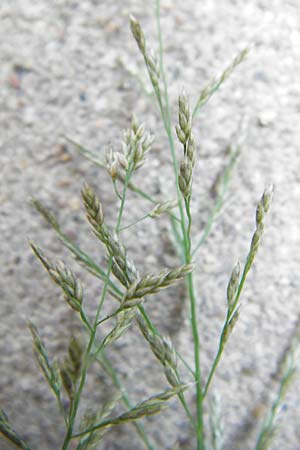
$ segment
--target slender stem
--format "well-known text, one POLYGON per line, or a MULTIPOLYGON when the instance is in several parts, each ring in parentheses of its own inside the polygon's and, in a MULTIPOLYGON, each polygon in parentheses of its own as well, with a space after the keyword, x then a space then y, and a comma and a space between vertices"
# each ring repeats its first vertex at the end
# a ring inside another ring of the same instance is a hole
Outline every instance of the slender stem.
MULTIPOLYGON (((191 322, 194 345, 195 379, 196 377, 196 395, 197 417, 197 450, 204 450, 203 421, 203 401, 201 377, 200 352, 200 341, 198 329, 198 323, 196 305, 196 298, 193 283, 193 276, 190 272, 187 277, 188 291, 189 292, 191 316, 191 322)), ((188 222, 186 235, 187 239, 187 244, 185 248, 186 256, 186 262, 191 264, 191 231, 192 219, 190 209, 190 196, 185 201, 185 205, 188 222)))
POLYGON ((199 240, 194 249, 192 253, 193 257, 206 240, 210 233, 213 225, 215 221, 216 216, 220 209, 223 203, 223 197, 219 196, 213 209, 209 217, 205 227, 199 240))
POLYGON ((226 166, 223 172, 222 177, 222 186, 220 191, 218 195, 214 206, 210 214, 205 227, 200 238, 193 251, 192 255, 193 257, 198 250, 203 244, 206 240, 211 231, 213 225, 217 216, 221 209, 224 203, 224 198, 229 186, 233 169, 241 152, 241 147, 239 144, 236 149, 232 153, 229 162, 226 166))
POLYGON ((121 231, 128 229, 137 224, 141 222, 149 217, 150 217, 148 212, 147 214, 146 214, 133 222, 127 225, 122 227, 120 230, 121 231))
POLYGON ((171 118, 170 107, 168 89, 168 85, 166 76, 166 72, 164 68, 164 55, 163 42, 161 26, 161 11, 160 0, 156 0, 156 11, 157 27, 159 43, 160 66, 160 69, 162 77, 164 89, 164 93, 166 112, 167 120, 168 122, 170 128, 171 126, 171 118))
MULTIPOLYGON (((163 56, 163 43, 160 22, 160 0, 156 0, 156 8, 157 26, 159 38, 160 52, 160 69, 162 74, 165 94, 166 112, 166 118, 162 107, 160 106, 162 116, 169 141, 174 171, 177 194, 181 223, 181 229, 183 240, 184 251, 185 261, 188 265, 191 261, 191 243, 190 239, 191 219, 189 207, 187 213, 189 221, 187 230, 185 224, 185 217, 181 198, 181 194, 178 181, 178 164, 175 152, 174 140, 171 125, 171 119, 168 94, 168 89, 164 67, 163 56)), ((187 277, 187 282, 190 301, 191 315, 191 322, 194 341, 194 350, 196 385, 197 407, 197 450, 204 450, 203 429, 202 394, 200 360, 200 344, 197 325, 196 305, 196 301, 193 283, 193 277, 191 272, 187 277)))
POLYGON ((224 348, 224 338, 226 329, 229 321, 229 318, 228 313, 220 336, 220 337, 218 350, 208 377, 203 393, 203 398, 207 397, 206 396, 211 383, 216 370, 220 361, 224 348))

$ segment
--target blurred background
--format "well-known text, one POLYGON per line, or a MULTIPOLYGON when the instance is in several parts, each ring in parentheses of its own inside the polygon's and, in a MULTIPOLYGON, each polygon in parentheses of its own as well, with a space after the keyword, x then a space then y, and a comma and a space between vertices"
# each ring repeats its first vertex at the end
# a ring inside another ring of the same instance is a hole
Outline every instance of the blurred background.
MULTIPOLYGON (((129 30, 128 16, 131 12, 141 21, 149 47, 158 48, 154 1, 122 0, 109 1, 75 0, 2 0, 0 4, 0 185, 1 249, 0 402, 15 427, 34 449, 50 450, 59 448, 65 430, 57 412, 55 402, 37 367, 26 322, 30 319, 38 326, 52 358, 63 359, 70 335, 81 331, 80 323, 30 251, 27 239, 33 239, 52 257, 64 259, 81 279, 86 291, 85 300, 88 312, 93 313, 102 285, 76 264, 30 203, 30 198, 36 197, 54 212, 66 234, 98 261, 104 263, 104 252, 86 222, 80 199, 80 190, 85 180, 95 187, 102 201, 108 223, 114 223, 118 204, 108 174, 82 157, 65 138, 70 137, 102 157, 107 147, 120 148, 123 128, 128 128, 133 112, 156 137, 153 151, 135 179, 136 184, 160 200, 170 199, 174 194, 170 152, 140 54, 129 30)), ((276 369, 297 322, 299 313, 300 223, 300 153, 299 149, 300 69, 300 6, 298 1, 238 0, 161 0, 162 28, 173 123, 177 124, 177 97, 184 87, 193 106, 200 92, 211 78, 218 76, 244 47, 251 47, 249 56, 201 111, 194 124, 198 153, 193 192, 193 235, 196 243, 215 203, 215 182, 228 160, 228 145, 243 138, 243 150, 233 173, 226 203, 207 240, 198 252, 195 263, 204 378, 214 357, 226 308, 226 284, 236 260, 245 261, 255 223, 255 206, 265 187, 271 183, 275 185, 274 200, 259 253, 246 285, 242 300, 241 317, 229 342, 212 388, 219 393, 224 414, 224 450, 253 449, 258 424, 264 416, 276 378, 276 369)), ((160 368, 136 327, 131 327, 122 339, 114 344, 109 355, 133 401, 138 402, 167 386, 160 368)), ((142 273, 178 264, 166 217, 155 220, 147 220, 124 232, 123 239, 142 273)), ((178 348, 192 364, 193 349, 189 327, 189 313, 184 288, 182 284, 152 298, 147 305, 147 311, 161 332, 170 336, 178 348)), ((164 415, 143 422, 159 449, 171 449, 177 441, 179 449, 194 449, 189 427, 178 403, 175 399, 164 415)), ((295 385, 280 414, 281 428, 271 450, 296 450, 299 446, 300 390, 295 385)), ((96 408, 116 391, 107 375, 93 368, 84 397, 96 408)), ((138 450, 144 448, 130 424, 109 432, 100 448, 138 450)), ((149 204, 130 193, 124 222, 129 223, 149 211, 149 204)), ((0 438, 0 449, 9 450, 10 445, 0 438)), ((182 148, 178 145, 176 151, 181 159, 182 148)), ((193 403, 193 394, 188 392, 186 397, 193 403)))

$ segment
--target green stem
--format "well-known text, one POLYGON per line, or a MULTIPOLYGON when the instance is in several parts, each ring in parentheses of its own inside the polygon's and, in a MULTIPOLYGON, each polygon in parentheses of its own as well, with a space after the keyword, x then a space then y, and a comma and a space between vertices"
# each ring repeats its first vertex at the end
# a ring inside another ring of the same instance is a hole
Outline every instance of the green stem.
MULTIPOLYGON (((187 213, 189 221, 187 231, 185 225, 185 219, 178 179, 178 163, 176 158, 174 141, 171 126, 171 118, 169 104, 168 89, 164 67, 163 56, 163 43, 160 22, 160 0, 156 0, 156 8, 157 26, 159 38, 160 52, 160 69, 162 74, 164 86, 166 107, 166 118, 160 101, 159 103, 161 113, 169 141, 175 178, 178 202, 180 214, 182 235, 184 248, 185 262, 188 265, 191 261, 191 243, 190 239, 191 219, 189 208, 188 207, 187 213)), ((193 283, 193 277, 191 273, 187 275, 188 294, 189 292, 191 315, 191 323, 194 341, 194 351, 196 384, 197 410, 197 450, 204 450, 203 427, 202 396, 200 361, 200 343, 197 325, 196 305, 196 301, 193 283)))
POLYGON ((217 200, 215 205, 209 217, 205 227, 201 236, 192 253, 193 257, 206 240, 210 233, 213 225, 214 224, 216 215, 219 211, 223 203, 223 197, 219 196, 217 200))
MULTIPOLYGON (((191 323, 194 345, 195 379, 196 377, 196 396, 197 418, 197 450, 204 450, 203 421, 203 403, 202 384, 200 358, 200 339, 198 329, 198 323, 196 305, 196 299, 193 281, 193 276, 190 272, 187 277, 187 282, 190 301, 191 319, 191 323)), ((190 196, 185 201, 185 205, 188 223, 186 234, 186 244, 185 248, 186 262, 188 264, 192 262, 191 255, 191 231, 192 219, 190 209, 190 196)))

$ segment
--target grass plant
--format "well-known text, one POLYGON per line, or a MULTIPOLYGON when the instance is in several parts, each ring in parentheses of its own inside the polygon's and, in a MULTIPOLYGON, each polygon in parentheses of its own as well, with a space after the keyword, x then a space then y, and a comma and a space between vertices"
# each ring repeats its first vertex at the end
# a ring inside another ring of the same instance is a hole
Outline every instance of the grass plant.
MULTIPOLYGON (((273 193, 273 187, 266 188, 257 205, 254 231, 244 264, 237 263, 233 268, 228 283, 226 313, 215 357, 207 378, 203 377, 201 359, 201 329, 199 325, 197 297, 195 286, 195 256, 207 238, 225 201, 233 170, 241 150, 240 146, 231 149, 229 160, 220 178, 218 193, 210 215, 199 237, 194 238, 192 231, 193 221, 191 210, 191 201, 193 193, 193 173, 197 158, 197 146, 193 133, 193 125, 199 112, 248 54, 247 48, 238 54, 220 76, 209 83, 198 96, 195 106, 191 108, 187 94, 181 93, 178 98, 178 124, 172 123, 167 80, 164 64, 163 39, 160 18, 160 1, 156 0, 156 19, 159 41, 157 54, 150 49, 140 23, 134 16, 130 16, 131 31, 144 61, 169 144, 172 159, 175 192, 174 198, 161 200, 153 197, 134 182, 134 173, 143 166, 151 152, 153 137, 134 116, 128 129, 124 132, 121 148, 118 152, 110 151, 103 157, 68 138, 77 151, 108 172, 118 201, 118 216, 114 227, 108 227, 105 217, 104 207, 95 190, 87 184, 82 187, 81 196, 87 219, 107 258, 106 268, 101 266, 63 231, 56 218, 39 200, 34 199, 33 204, 77 262, 102 283, 102 291, 94 316, 90 317, 86 311, 86 295, 80 281, 69 267, 61 261, 52 262, 37 244, 30 242, 32 250, 52 280, 61 290, 68 305, 78 316, 86 333, 86 343, 73 337, 69 343, 68 354, 63 362, 51 361, 37 327, 32 323, 28 323, 38 364, 55 398, 65 426, 65 435, 60 449, 88 450, 94 448, 105 448, 105 435, 111 428, 128 422, 132 423, 140 439, 141 447, 150 450, 158 449, 152 437, 148 435, 140 419, 162 412, 172 398, 177 397, 183 408, 190 423, 192 448, 199 450, 222 450, 224 441, 221 408, 216 396, 204 413, 204 405, 209 399, 208 395, 231 333, 239 317, 242 293, 261 241, 273 193), (122 383, 122 379, 108 357, 107 349, 123 336, 129 327, 137 326, 160 365, 168 386, 165 390, 134 404, 122 383), (121 233, 142 221, 156 218, 162 214, 168 215, 178 252, 177 266, 141 275, 135 262, 129 256, 121 233), (185 360, 185 356, 179 353, 169 337, 164 335, 154 326, 148 313, 156 293, 178 283, 184 279, 189 300, 190 325, 193 339, 194 361, 192 368, 185 360), (119 394, 93 412, 87 407, 83 419, 79 420, 79 410, 88 372, 93 364, 98 364, 112 380, 119 394), (126 210, 129 190, 149 202, 149 211, 133 223, 124 225, 124 214, 126 210), (103 305, 109 296, 116 301, 113 313, 104 316, 103 305), (195 390, 196 414, 186 399, 186 389, 195 390), (112 325, 110 331, 103 334, 102 327, 104 323, 112 325), (178 360, 183 363, 187 373, 180 374, 178 360), (122 403, 124 410, 118 414, 113 411, 122 403), (177 159, 175 147, 181 147, 181 158, 177 159), (209 421, 205 420, 205 414, 209 414, 209 421)), ((299 335, 295 334, 285 356, 277 395, 258 433, 253 450, 264 450, 269 448, 277 426, 276 420, 287 389, 299 370, 299 335)), ((32 449, 15 430, 3 410, 0 416, 0 431, 7 440, 18 449, 32 449)))

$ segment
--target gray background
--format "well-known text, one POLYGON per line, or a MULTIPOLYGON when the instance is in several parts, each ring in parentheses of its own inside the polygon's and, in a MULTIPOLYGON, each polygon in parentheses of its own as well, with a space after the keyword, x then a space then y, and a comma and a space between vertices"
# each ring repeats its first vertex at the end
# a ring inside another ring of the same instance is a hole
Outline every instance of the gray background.
MULTIPOLYGON (((27 239, 32 238, 53 256, 62 256, 81 277, 86 290, 87 309, 92 313, 102 287, 71 260, 53 234, 29 204, 30 196, 38 197, 55 212, 67 233, 100 262, 105 254, 85 222, 79 192, 84 179, 94 185, 103 201, 108 223, 113 223, 118 208, 108 175, 80 157, 64 139, 64 134, 103 154, 108 144, 117 147, 134 111, 156 136, 153 152, 136 178, 136 183, 161 199, 172 197, 172 176, 168 146, 156 108, 144 95, 132 71, 147 80, 140 56, 128 29, 128 14, 132 12, 141 20, 150 46, 157 47, 153 2, 133 1, 3 0, 0 5, 0 84, 1 250, 0 254, 1 288, 1 404, 18 430, 35 449, 58 449, 63 437, 63 427, 51 394, 47 389, 34 360, 26 322, 30 317, 38 325, 51 355, 63 358, 69 335, 80 329, 78 322, 29 250, 27 239)), ((299 214, 300 177, 299 128, 300 89, 298 81, 300 70, 300 7, 298 1, 268 0, 226 0, 178 1, 164 0, 162 4, 162 20, 172 112, 176 123, 177 96, 184 85, 193 105, 208 80, 222 71, 238 51, 253 43, 249 57, 199 115, 194 130, 198 145, 198 164, 195 172, 193 208, 194 216, 193 234, 197 239, 214 204, 210 188, 224 164, 227 145, 239 134, 242 116, 247 118, 247 135, 243 153, 233 177, 230 198, 209 239, 198 254, 196 273, 204 378, 214 356, 225 311, 226 284, 233 264, 239 259, 244 262, 253 229, 255 205, 266 185, 273 182, 276 187, 274 202, 258 257, 245 288, 241 318, 228 345, 213 386, 220 393, 224 410, 225 449, 253 449, 256 424, 263 416, 277 362, 288 343, 299 313, 299 214)), ((134 401, 167 387, 158 365, 134 326, 111 350, 110 355, 134 401)), ((147 221, 124 233, 123 238, 142 273, 176 264, 167 221, 147 221)), ((193 354, 184 287, 180 286, 150 299, 146 310, 162 332, 169 335, 192 364, 193 354)), ((194 449, 194 443, 189 437, 189 429, 178 403, 174 401, 163 417, 149 419, 144 423, 160 449, 168 449, 178 440, 180 449, 194 449)), ((299 446, 299 390, 296 384, 280 416, 281 428, 271 450, 297 450, 299 446)), ((138 450, 144 448, 128 424, 107 435, 102 448, 138 450)), ((111 382, 95 368, 88 381, 85 399, 96 405, 113 393, 111 382)), ((130 195, 124 223, 128 223, 148 211, 149 205, 130 195)), ((186 394, 190 402, 194 401, 192 390, 186 394)), ((10 446, 0 439, 2 449, 10 446)))

